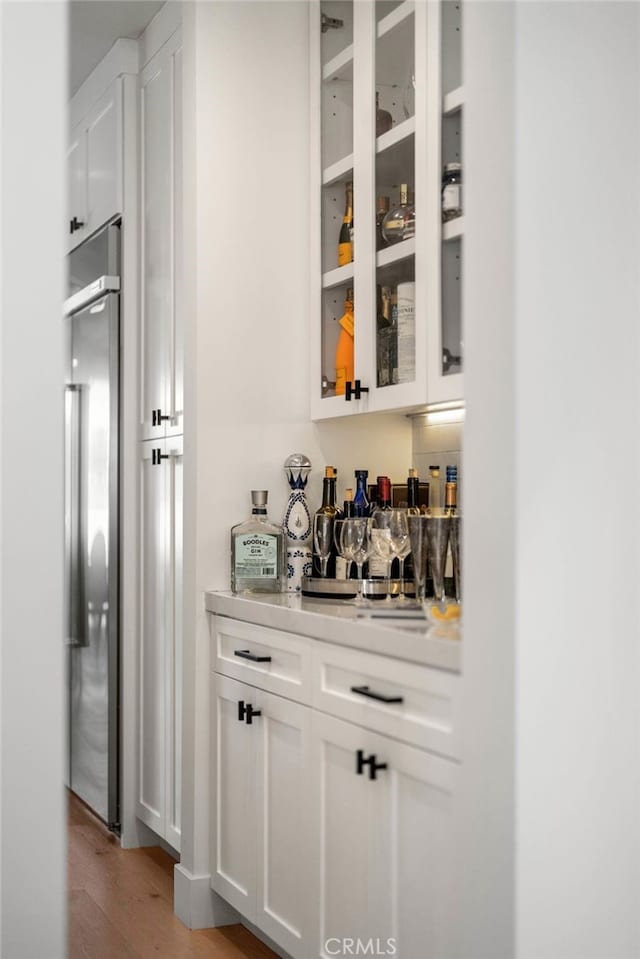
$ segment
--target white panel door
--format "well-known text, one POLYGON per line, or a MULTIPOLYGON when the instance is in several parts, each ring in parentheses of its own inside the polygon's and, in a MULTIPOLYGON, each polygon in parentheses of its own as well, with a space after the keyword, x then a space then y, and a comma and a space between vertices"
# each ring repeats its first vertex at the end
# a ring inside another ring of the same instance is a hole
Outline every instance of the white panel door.
POLYGON ((240 704, 258 709, 260 693, 252 687, 212 672, 211 697, 213 714, 212 767, 213 816, 211 825, 212 839, 212 867, 211 886, 252 922, 255 916, 256 890, 256 805, 253 791, 257 716, 251 724, 239 715, 240 704))
POLYGON ((122 213, 122 81, 118 78, 94 106, 85 120, 85 126, 87 137, 87 153, 88 233, 92 233, 107 221, 122 213))
POLYGON ((308 955, 329 959, 336 940, 357 939, 368 940, 371 934, 369 917, 370 886, 368 874, 371 837, 374 826, 371 817, 371 786, 377 785, 356 772, 356 755, 368 735, 365 730, 314 711, 312 722, 312 750, 313 772, 312 784, 314 820, 311 833, 318 845, 319 862, 317 867, 320 889, 317 905, 319 925, 315 932, 315 943, 308 955))
POLYGON ((68 180, 68 222, 67 226, 68 244, 68 249, 72 249, 82 241, 87 234, 86 230, 87 216, 87 142, 85 126, 81 124, 76 127, 71 136, 67 156, 68 180))
POLYGON ((167 594, 171 609, 167 639, 166 684, 166 746, 167 750, 166 805, 166 826, 165 837, 175 850, 180 851, 182 754, 181 746, 182 728, 182 639, 183 575, 183 437, 168 438, 164 445, 169 458, 164 461, 168 486, 168 551, 167 594))
POLYGON ((453 792, 458 767, 456 763, 314 711, 313 725, 314 765, 319 797, 321 908, 320 956, 328 957, 334 945, 325 946, 329 938, 363 938, 387 946, 387 940, 393 940, 396 955, 403 957, 423 956, 430 959, 447 955, 448 910, 451 899, 452 821, 453 792))
POLYGON ((142 309, 141 370, 141 437, 147 439, 182 432, 183 395, 182 380, 183 351, 181 274, 182 270, 182 136, 180 35, 179 30, 151 60, 141 75, 140 134, 141 154, 141 304, 142 309))
POLYGON ((168 616, 167 570, 169 561, 168 512, 169 507, 167 473, 164 467, 165 460, 158 461, 158 455, 166 456, 164 442, 147 442, 141 444, 141 630, 139 672, 139 769, 138 817, 160 834, 164 834, 166 818, 166 672, 168 616))
POLYGON ((262 691, 260 695, 261 716, 254 719, 254 734, 257 746, 255 770, 255 799, 257 806, 257 898, 255 923, 292 956, 307 959, 312 954, 311 917, 317 902, 317 871, 313 866, 314 844, 311 840, 311 819, 309 798, 311 763, 310 751, 311 735, 311 708, 262 691))

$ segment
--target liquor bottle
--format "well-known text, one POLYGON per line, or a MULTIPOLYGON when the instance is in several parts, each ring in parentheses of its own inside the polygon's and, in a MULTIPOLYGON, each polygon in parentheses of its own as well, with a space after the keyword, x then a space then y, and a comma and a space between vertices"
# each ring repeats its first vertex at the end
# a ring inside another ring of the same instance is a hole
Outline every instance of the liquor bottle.
MULTIPOLYGON (((410 468, 407 480, 407 513, 410 515, 420 515, 419 498, 419 482, 418 471, 414 468, 410 468)), ((412 582, 414 573, 413 556, 410 551, 405 559, 404 570, 404 576, 405 582, 412 582)))
POLYGON ((245 591, 262 592, 282 592, 284 588, 284 535, 282 527, 270 522, 267 515, 268 490, 251 490, 252 514, 248 520, 231 528, 231 588, 234 593, 245 591))
POLYGON ((417 470, 414 468, 410 468, 407 480, 407 504, 408 502, 407 512, 411 515, 420 515, 419 498, 419 489, 420 483, 417 470))
MULTIPOLYGON (((372 510, 372 516, 378 512, 390 510, 392 508, 391 501, 391 485, 389 477, 385 476, 377 476, 377 501, 375 506, 372 510)), ((376 579, 381 579, 386 578, 387 566, 386 561, 381 557, 374 553, 369 558, 369 578, 376 579)), ((397 560, 393 561, 397 566, 397 560)), ((393 575, 393 563, 392 565, 392 577, 393 575)))
POLYGON ((397 366, 397 383, 403 383, 413 382, 415 378, 416 351, 415 346, 415 282, 405 282, 398 284, 396 292, 396 316, 397 366))
POLYGON ((348 264, 354 260, 354 248, 353 244, 354 234, 353 199, 353 185, 350 180, 346 185, 346 200, 345 211, 338 241, 338 266, 343 266, 348 264))
POLYGON ((343 515, 345 519, 354 517, 355 515, 354 496, 352 488, 345 488, 345 495, 343 507, 343 515))
POLYGON ((445 503, 444 507, 446 515, 452 516, 457 514, 457 466, 448 466, 446 468, 445 499, 445 503))
POLYGON ((354 473, 356 481, 356 490, 353 501, 354 513, 354 517, 368 517, 370 514, 370 506, 366 490, 366 483, 368 476, 368 470, 355 469, 354 473))
POLYGON ((394 345, 395 330, 393 326, 392 309, 392 288, 388 286, 378 286, 377 291, 376 367, 376 379, 378 387, 388 386, 393 382, 392 359, 395 352, 394 345))
POLYGON ((442 515, 441 482, 440 475, 440 469, 439 465, 429 465, 430 475, 429 502, 429 511, 432 516, 437 516, 442 515))
POLYGON ((300 592, 303 576, 312 576, 312 556, 310 545, 312 534, 311 517, 306 499, 305 490, 311 468, 311 462, 305 454, 297 453, 289 456, 283 465, 290 491, 283 519, 283 531, 285 536, 286 556, 286 589, 290 592, 300 592))
POLYGON ((442 188, 441 192, 442 204, 442 221, 446 222, 462 215, 462 165, 458 162, 452 162, 445 165, 442 178, 442 188))
MULTIPOLYGON (((336 504, 336 492, 337 470, 332 466, 326 466, 323 481, 323 494, 322 503, 315 515, 329 515, 334 521, 342 516, 342 512, 336 504)), ((336 558, 337 552, 334 541, 332 544, 332 549, 327 565, 327 577, 336 578, 336 558)), ((313 549, 313 576, 320 575, 321 569, 321 563, 314 544, 313 549)))
POLYGON ((382 232, 382 226, 385 216, 389 212, 390 200, 388 196, 379 196, 376 202, 376 250, 381 250, 389 245, 382 232))
POLYGON ((403 183, 400 187, 400 203, 389 210, 383 221, 382 228, 382 234, 387 243, 396 243, 415 236, 415 206, 409 200, 407 183, 403 183))
POLYGON ((393 121, 391 113, 385 110, 380 108, 379 101, 380 96, 378 92, 376 92, 376 137, 378 137, 389 131, 392 127, 393 121))
POLYGON ((348 287, 344 306, 345 312, 338 322, 341 327, 336 348, 335 359, 335 394, 344 396, 346 391, 346 381, 354 381, 354 312, 353 289, 348 287))

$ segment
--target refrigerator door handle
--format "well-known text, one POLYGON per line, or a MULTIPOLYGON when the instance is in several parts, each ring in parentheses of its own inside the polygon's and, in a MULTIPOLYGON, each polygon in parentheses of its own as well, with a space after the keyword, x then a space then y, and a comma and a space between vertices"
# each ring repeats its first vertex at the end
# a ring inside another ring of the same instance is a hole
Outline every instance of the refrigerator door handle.
POLYGON ((67 623, 66 634, 66 644, 74 647, 87 646, 86 619, 87 614, 84 575, 84 538, 82 500, 82 384, 66 384, 65 391, 65 553, 67 623))

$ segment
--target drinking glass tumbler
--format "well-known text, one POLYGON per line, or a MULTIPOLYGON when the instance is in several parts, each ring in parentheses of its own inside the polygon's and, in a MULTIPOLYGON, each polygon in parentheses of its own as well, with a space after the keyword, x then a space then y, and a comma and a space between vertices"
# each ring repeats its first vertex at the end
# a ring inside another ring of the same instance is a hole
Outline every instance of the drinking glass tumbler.
POLYGON ((462 524, 461 517, 458 515, 450 518, 450 542, 453 570, 454 574, 455 596, 457 602, 460 603, 462 598, 462 583, 461 574, 460 551, 462 536, 462 524))
POLYGON ((428 553, 428 517, 424 515, 408 515, 408 521, 409 535, 414 568, 415 597, 418 603, 423 604, 425 598, 426 588, 428 553))
POLYGON ((433 580, 435 601, 441 606, 445 605, 444 578, 445 566, 451 526, 451 516, 428 516, 427 521, 427 534, 429 559, 433 580))

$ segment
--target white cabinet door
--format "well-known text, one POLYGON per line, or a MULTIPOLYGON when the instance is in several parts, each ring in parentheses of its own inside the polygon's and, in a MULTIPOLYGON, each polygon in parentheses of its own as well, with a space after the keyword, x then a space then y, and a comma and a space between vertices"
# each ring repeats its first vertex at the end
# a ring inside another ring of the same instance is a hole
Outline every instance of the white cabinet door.
POLYGON ((256 820, 257 810, 253 788, 256 725, 248 724, 239 712, 240 705, 258 708, 259 692, 250 686, 213 673, 211 680, 212 723, 214 738, 212 743, 213 755, 213 814, 211 823, 212 841, 212 887, 251 921, 255 916, 256 890, 256 820))
POLYGON ((356 939, 367 940, 370 934, 369 899, 369 861, 371 837, 374 827, 371 817, 371 785, 364 776, 356 774, 356 755, 368 734, 360 728, 314 711, 312 723, 313 789, 313 805, 315 817, 311 832, 319 847, 320 894, 318 898, 319 926, 316 932, 316 944, 310 955, 328 958, 336 947, 335 940, 356 939))
POLYGON ((453 762, 314 711, 313 734, 315 790, 317 795, 315 835, 319 833, 320 855, 320 924, 318 950, 311 954, 329 958, 337 940, 358 938, 387 946, 388 939, 393 941, 396 956, 446 957, 447 911, 450 900, 452 847, 451 836, 453 789, 458 766, 453 762))
POLYGON ((118 78, 110 86, 106 92, 95 104, 86 118, 85 125, 87 140, 87 188, 88 200, 87 235, 92 233, 106 222, 114 217, 122 214, 122 144, 123 140, 122 121, 122 81, 118 78))
POLYGON ((168 617, 166 581, 168 562, 168 489, 163 459, 157 464, 158 451, 165 455, 164 448, 158 443, 143 443, 141 453, 141 595, 142 602, 139 671, 139 760, 138 817, 162 836, 164 831, 166 815, 166 776, 165 745, 166 699, 165 695, 168 617))
POLYGON ((308 959, 312 949, 311 920, 317 899, 316 889, 312 885, 316 871, 312 866, 311 817, 308 796, 311 767, 310 751, 311 729, 311 710, 307 707, 261 690, 260 697, 261 716, 254 720, 257 751, 255 766, 255 797, 257 805, 257 897, 255 923, 269 936, 293 956, 308 959))
POLYGON ((182 607, 182 437, 141 443, 141 630, 139 672, 139 771, 138 816, 176 849, 180 850, 181 788, 181 743, 182 607))
POLYGON ((181 59, 180 36, 178 31, 148 64, 141 75, 140 97, 141 191, 141 301, 142 323, 141 354, 141 427, 143 439, 181 433, 183 428, 182 261, 182 162, 181 59))
POLYGON ((68 223, 67 227, 68 249, 72 249, 80 243, 86 234, 87 212, 87 145, 86 130, 83 123, 76 127, 71 136, 67 156, 68 184, 68 223))
POLYGON ((165 443, 168 460, 164 461, 168 486, 167 516, 168 524, 168 549, 167 596, 170 607, 169 629, 167 637, 166 676, 167 727, 166 734, 166 819, 165 838, 176 850, 180 850, 181 823, 182 739, 182 644, 183 576, 183 437, 170 437, 165 443))
POLYGON ((68 185, 69 221, 68 226, 69 250, 77 246, 107 222, 122 214, 123 202, 123 154, 122 79, 117 79, 109 87, 74 130, 70 139, 68 154, 68 185))

